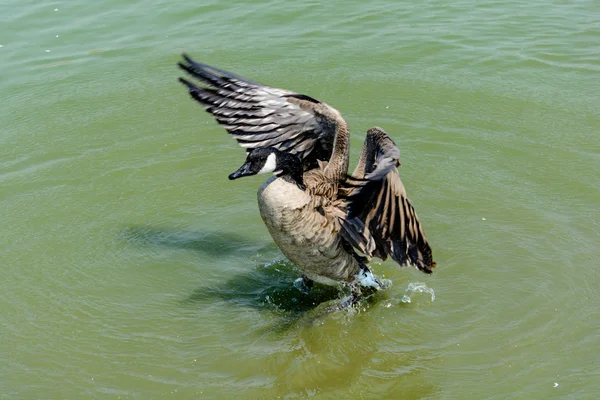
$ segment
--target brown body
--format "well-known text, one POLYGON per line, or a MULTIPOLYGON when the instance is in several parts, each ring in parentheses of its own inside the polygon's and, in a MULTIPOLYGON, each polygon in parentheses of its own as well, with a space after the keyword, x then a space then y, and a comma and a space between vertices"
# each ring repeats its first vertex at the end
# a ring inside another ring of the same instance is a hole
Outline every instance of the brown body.
POLYGON ((258 203, 261 216, 273 239, 284 255, 300 268, 309 279, 322 283, 332 285, 338 282, 352 283, 362 268, 350 247, 345 243, 341 230, 340 218, 346 214, 345 202, 327 194, 337 192, 335 187, 325 187, 327 181, 320 170, 312 170, 304 175, 306 189, 302 190, 296 185, 281 178, 272 177, 261 186, 258 192, 258 203))

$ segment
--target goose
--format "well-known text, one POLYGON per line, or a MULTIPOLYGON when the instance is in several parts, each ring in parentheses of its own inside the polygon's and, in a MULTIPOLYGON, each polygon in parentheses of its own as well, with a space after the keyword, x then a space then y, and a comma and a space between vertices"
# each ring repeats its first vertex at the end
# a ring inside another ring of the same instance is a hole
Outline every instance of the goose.
POLYGON ((436 264, 432 258, 432 252, 415 211, 407 196, 398 172, 400 151, 388 134, 379 127, 368 129, 357 166, 352 173, 348 174, 350 137, 347 123, 336 109, 309 96, 264 85, 223 70, 198 62, 183 54, 178 66, 195 81, 180 77, 179 81, 186 87, 190 95, 228 131, 247 152, 245 163, 228 177, 232 180, 263 173, 274 174, 257 190, 259 212, 272 238, 284 255, 300 269, 303 275, 293 283, 301 290, 308 291, 314 282, 330 285, 347 285, 351 290, 345 305, 354 305, 364 294, 384 289, 384 281, 373 274, 368 263, 373 256, 385 261, 390 256, 399 266, 412 266, 429 275, 436 264))

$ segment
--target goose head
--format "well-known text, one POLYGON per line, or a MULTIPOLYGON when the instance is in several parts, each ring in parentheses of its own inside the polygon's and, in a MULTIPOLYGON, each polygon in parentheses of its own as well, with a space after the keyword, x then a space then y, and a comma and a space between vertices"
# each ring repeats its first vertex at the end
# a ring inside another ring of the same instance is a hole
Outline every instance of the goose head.
POLYGON ((301 160, 295 155, 270 147, 265 148, 249 149, 245 163, 237 170, 228 176, 232 180, 247 176, 259 174, 272 173, 276 176, 297 184, 302 189, 304 189, 303 178, 303 169, 301 160))

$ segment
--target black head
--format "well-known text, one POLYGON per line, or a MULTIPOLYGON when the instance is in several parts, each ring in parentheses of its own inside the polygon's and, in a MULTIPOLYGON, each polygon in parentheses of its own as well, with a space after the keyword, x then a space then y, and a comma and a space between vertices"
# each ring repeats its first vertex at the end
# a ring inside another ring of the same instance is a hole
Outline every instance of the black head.
POLYGON ((303 188, 303 183, 302 176, 303 172, 301 160, 295 155, 280 151, 271 147, 266 148, 249 149, 245 163, 236 171, 228 176, 232 180, 243 177, 272 172, 277 176, 291 181, 303 188))
POLYGON ((264 173, 274 172, 277 167, 277 156, 276 154, 277 150, 273 148, 261 148, 249 150, 245 163, 236 171, 229 175, 229 179, 233 180, 241 177, 254 175, 264 173))

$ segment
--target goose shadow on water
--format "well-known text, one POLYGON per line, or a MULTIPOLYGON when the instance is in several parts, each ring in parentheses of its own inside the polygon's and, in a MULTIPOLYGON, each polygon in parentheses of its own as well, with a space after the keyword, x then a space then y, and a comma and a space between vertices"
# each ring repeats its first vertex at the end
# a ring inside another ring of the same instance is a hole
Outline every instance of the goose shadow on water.
POLYGON ((120 230, 120 235, 121 239, 134 244, 150 246, 161 246, 169 248, 186 249, 198 251, 206 254, 210 256, 227 256, 231 255, 246 256, 260 252, 275 252, 278 248, 272 243, 258 242, 249 238, 235 233, 206 230, 189 230, 165 227, 147 226, 130 226, 120 230))
POLYGON ((143 226, 130 226, 121 231, 121 238, 132 243, 148 246, 161 246, 198 251, 210 256, 221 257, 233 256, 246 260, 259 253, 275 261, 265 263, 248 261, 247 271, 230 276, 224 283, 197 288, 183 303, 200 303, 218 299, 237 305, 264 310, 269 310, 286 317, 297 319, 320 305, 341 299, 344 295, 344 289, 319 284, 315 284, 309 293, 302 292, 294 285, 294 281, 301 276, 300 271, 289 261, 284 259, 274 243, 260 242, 235 233, 206 230, 185 230, 170 228, 143 226))

